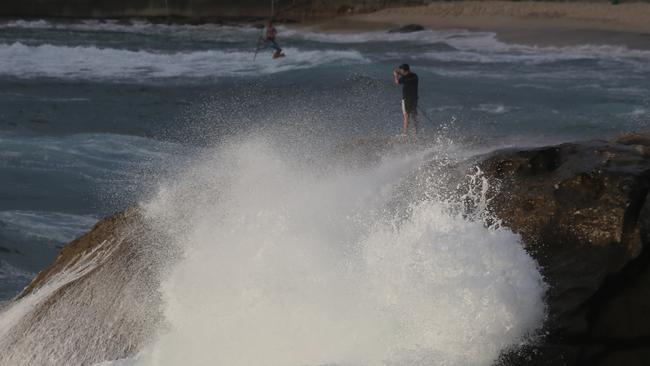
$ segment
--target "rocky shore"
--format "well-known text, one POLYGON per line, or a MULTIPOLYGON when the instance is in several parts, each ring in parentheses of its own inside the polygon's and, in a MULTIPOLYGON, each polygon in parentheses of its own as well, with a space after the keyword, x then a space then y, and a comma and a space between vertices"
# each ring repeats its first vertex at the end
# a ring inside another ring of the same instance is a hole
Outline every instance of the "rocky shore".
MULTIPOLYGON (((520 234, 527 249, 540 264, 549 288, 547 295, 548 315, 543 339, 537 344, 504 354, 500 362, 505 365, 647 365, 650 355, 650 321, 646 315, 650 305, 650 210, 650 134, 633 134, 606 141, 589 141, 530 149, 511 149, 498 151, 455 166, 457 177, 467 177, 479 170, 490 183, 487 195, 488 210, 505 226, 520 234)), ((156 277, 157 249, 145 246, 147 227, 139 209, 133 208, 100 221, 91 232, 67 245, 52 265, 40 273, 15 301, 30 299, 30 295, 44 297, 15 326, 11 339, 13 345, 26 351, 35 346, 23 340, 35 338, 22 336, 45 326, 52 332, 66 332, 62 325, 45 323, 55 312, 74 311, 80 316, 101 321, 97 316, 108 311, 105 307, 133 306, 134 288, 125 285, 133 275, 150 277, 147 288, 136 287, 136 291, 150 291, 157 286, 156 277), (67 272, 68 282, 53 290, 47 290, 54 277, 67 272), (113 284, 98 283, 95 278, 112 278, 113 284), (102 291, 92 291, 95 286, 103 286, 102 291)), ((112 344, 96 352, 88 352, 100 357, 122 357, 134 352, 145 342, 144 332, 160 322, 160 315, 154 311, 158 303, 143 304, 152 315, 144 325, 139 317, 128 317, 129 312, 113 311, 118 316, 103 327, 112 344), (125 336, 134 329, 142 330, 137 337, 125 336)), ((424 169, 408 179, 424 179, 435 171, 424 169)), ((477 202, 468 201, 465 207, 469 215, 477 202)), ((460 187, 474 184, 465 178, 460 187)))
POLYGON ((628 135, 609 141, 597 141, 567 144, 523 151, 499 151, 478 164, 487 176, 499 183, 492 195, 491 207, 504 225, 521 234, 528 249, 541 265, 543 274, 550 286, 548 293, 549 318, 546 325, 547 336, 542 344, 534 348, 532 355, 513 357, 511 365, 646 365, 650 359, 650 322, 645 314, 650 305, 650 205, 648 198, 650 186, 650 135, 628 135))
POLYGON ((148 230, 139 208, 133 207, 102 220, 95 225, 91 231, 66 245, 51 265, 39 273, 36 277, 12 303, 20 302, 20 306, 12 307, 10 303, 0 322, 0 365, 25 365, 25 355, 29 355, 31 365, 52 365, 51 354, 63 354, 69 365, 89 365, 133 355, 146 343, 162 320, 160 297, 157 293, 159 285, 159 263, 164 252, 148 239, 148 230), (87 339, 97 340, 91 350, 81 352, 73 345, 82 343, 87 339), (70 346, 63 349, 51 346, 59 339, 65 339, 70 346))
POLYGON ((318 31, 342 33, 366 31, 383 31, 414 23, 429 29, 443 29, 448 28, 495 32, 502 42, 540 46, 570 46, 587 44, 624 46, 639 49, 650 49, 650 4, 642 1, 629 2, 613 5, 609 2, 577 1, 504 1, 498 0, 449 2, 425 0, 367 0, 361 1, 339 0, 275 0, 272 8, 270 0, 217 1, 211 0, 132 0, 126 1, 90 0, 25 0, 21 1, 8 1, 0 4, 0 18, 25 19, 59 18, 64 20, 85 19, 145 19, 152 22, 197 24, 202 23, 228 24, 233 23, 258 23, 272 16, 283 23, 300 23, 300 27, 318 31))
MULTIPOLYGON (((502 32, 506 41, 526 42, 532 32, 539 38, 549 44, 567 39, 582 43, 586 36, 567 31, 600 31, 650 34, 650 5, 646 2, 625 2, 615 6, 608 2, 578 1, 503 1, 499 0, 450 2, 426 0, 274 0, 271 7, 271 0, 216 1, 212 0, 124 0, 120 1, 98 0, 25 0, 21 1, 7 1, 0 4, 0 17, 13 18, 74 18, 115 19, 144 18, 155 21, 190 23, 215 22, 240 22, 261 21, 273 15, 282 22, 303 22, 319 29, 341 31, 349 30, 388 29, 411 23, 418 23, 430 28, 460 28, 480 30, 492 30, 502 32), (537 34, 554 30, 544 38, 537 34)), ((601 33, 586 39, 592 41, 604 37, 606 41, 620 41, 616 36, 601 33)), ((648 42, 646 37, 636 43, 648 42)))

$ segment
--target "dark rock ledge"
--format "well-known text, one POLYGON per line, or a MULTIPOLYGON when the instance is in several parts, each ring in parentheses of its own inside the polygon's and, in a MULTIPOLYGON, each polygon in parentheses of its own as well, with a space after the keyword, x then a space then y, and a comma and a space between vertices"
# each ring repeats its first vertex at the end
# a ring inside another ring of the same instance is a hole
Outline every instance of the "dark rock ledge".
POLYGON ((543 344, 531 348, 531 352, 505 356, 510 364, 547 365, 650 365, 650 251, 648 244, 650 229, 650 206, 647 199, 650 186, 650 135, 626 135, 610 141, 596 141, 567 144, 523 151, 498 151, 479 163, 485 175, 498 182, 498 189, 492 192, 491 208, 507 227, 521 234, 526 246, 540 264, 550 288, 548 292, 549 318, 546 325, 547 335, 543 344))

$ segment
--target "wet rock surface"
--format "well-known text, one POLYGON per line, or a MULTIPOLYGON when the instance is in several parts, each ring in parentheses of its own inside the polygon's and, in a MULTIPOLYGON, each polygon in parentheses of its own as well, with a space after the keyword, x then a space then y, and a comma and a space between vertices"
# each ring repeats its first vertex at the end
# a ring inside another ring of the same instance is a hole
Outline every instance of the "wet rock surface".
POLYGON ((650 186, 650 135, 624 135, 611 141, 595 141, 568 144, 522 151, 509 150, 493 153, 477 165, 493 183, 489 207, 505 226, 520 234, 527 248, 538 261, 549 286, 547 297, 549 316, 545 328, 547 335, 541 344, 518 356, 506 355, 507 364, 567 365, 647 365, 650 361, 650 320, 647 316, 650 305, 650 254, 648 247, 650 220, 648 193, 650 186))
POLYGON ((148 229, 138 207, 133 207, 100 221, 91 231, 66 245, 52 264, 38 274, 34 280, 26 287, 4 314, 3 325, 8 329, 0 329, 0 365, 23 365, 29 354, 29 364, 38 365, 54 364, 52 360, 68 359, 70 365, 88 365, 129 356, 138 351, 151 337, 162 320, 159 291, 159 264, 164 253, 147 239, 148 229), (52 347, 56 339, 67 339, 65 348, 52 347), (79 352, 74 344, 87 344, 85 352, 79 352), (98 340, 88 346, 85 339, 98 340))

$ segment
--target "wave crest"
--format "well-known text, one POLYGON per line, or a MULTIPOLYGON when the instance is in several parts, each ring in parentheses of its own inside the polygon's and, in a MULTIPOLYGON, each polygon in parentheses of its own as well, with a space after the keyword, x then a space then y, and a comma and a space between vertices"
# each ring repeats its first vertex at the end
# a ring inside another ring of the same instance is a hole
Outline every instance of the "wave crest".
POLYGON ((279 60, 272 60, 267 50, 261 50, 254 63, 254 48, 247 52, 239 50, 214 50, 165 53, 156 51, 119 49, 82 46, 73 47, 46 44, 34 46, 18 42, 8 45, 0 45, 0 75, 22 78, 49 77, 75 80, 132 81, 141 81, 178 78, 193 79, 259 75, 295 70, 330 64, 348 64, 369 62, 356 50, 303 50, 296 48, 285 48, 286 58, 279 60))

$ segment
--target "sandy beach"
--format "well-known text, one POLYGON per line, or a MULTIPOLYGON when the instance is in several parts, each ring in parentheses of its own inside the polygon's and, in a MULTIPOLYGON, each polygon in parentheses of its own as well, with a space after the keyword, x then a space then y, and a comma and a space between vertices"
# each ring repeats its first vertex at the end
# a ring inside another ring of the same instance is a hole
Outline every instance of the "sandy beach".
POLYGON ((477 30, 495 31, 500 39, 506 42, 545 46, 565 46, 579 44, 619 44, 634 48, 646 49, 650 48, 650 3, 638 2, 613 5, 608 2, 524 2, 498 1, 460 1, 458 2, 438 2, 423 6, 406 7, 386 9, 371 13, 345 16, 340 18, 312 23, 306 26, 323 31, 342 32, 380 30, 416 23, 431 29, 458 28, 477 30))

